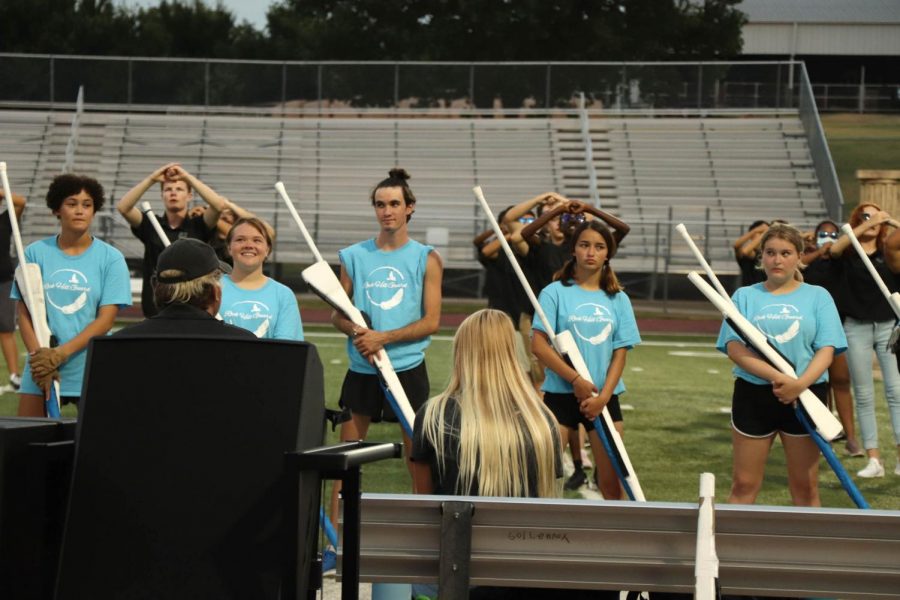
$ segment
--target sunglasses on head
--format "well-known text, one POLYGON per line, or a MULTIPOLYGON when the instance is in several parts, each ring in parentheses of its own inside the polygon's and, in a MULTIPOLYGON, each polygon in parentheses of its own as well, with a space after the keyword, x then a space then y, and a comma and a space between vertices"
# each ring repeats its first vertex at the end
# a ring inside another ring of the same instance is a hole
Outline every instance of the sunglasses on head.
POLYGON ((817 237, 820 239, 827 239, 825 238, 837 239, 839 234, 837 233, 839 232, 829 232, 821 231, 817 233, 817 237))
POLYGON ((870 220, 873 216, 872 214, 866 213, 864 212, 860 214, 861 218, 861 219, 866 221, 870 220))
POLYGON ((573 213, 562 213, 560 220, 561 225, 565 226, 574 225, 580 224, 584 222, 586 217, 583 213, 571 214, 573 213))

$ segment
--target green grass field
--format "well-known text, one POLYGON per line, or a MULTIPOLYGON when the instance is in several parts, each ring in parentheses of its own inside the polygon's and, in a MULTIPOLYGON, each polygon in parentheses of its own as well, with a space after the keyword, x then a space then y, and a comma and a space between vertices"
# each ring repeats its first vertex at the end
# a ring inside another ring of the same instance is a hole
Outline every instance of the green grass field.
MULTIPOLYGON (((630 352, 624 378, 629 391, 622 396, 622 403, 634 408, 625 412, 626 445, 648 499, 656 501, 694 501, 697 495, 699 473, 709 471, 716 475, 718 498, 726 497, 729 489, 731 452, 728 408, 731 388, 730 362, 714 350, 712 337, 648 336, 643 344, 630 352)), ((335 407, 347 361, 343 338, 329 328, 307 327, 307 338, 317 346, 324 366, 327 404, 335 407)), ((387 461, 366 467, 363 484, 365 491, 404 492, 409 490, 409 480, 401 461, 387 461)), ((884 478, 873 480, 855 479, 863 494, 874 508, 900 509, 900 478, 889 472, 884 478)), ((759 502, 774 505, 789 505, 783 454, 777 442, 771 455, 765 484, 759 502)), ((427 360, 433 393, 439 392, 448 380, 452 332, 446 331, 435 337, 428 351, 427 360)), ((820 470, 823 506, 850 507, 854 506, 823 459, 820 470)), ((887 469, 891 472, 896 464, 889 419, 879 383, 877 401, 880 441, 887 469)), ((370 440, 399 441, 399 426, 378 424, 372 427, 370 440)), ((851 475, 864 466, 864 458, 847 458, 841 442, 834 447, 851 475)), ((8 393, 0 397, 0 414, 14 414, 17 400, 14 394, 8 393)), ((73 410, 67 407, 64 412, 74 416, 73 410)), ((5 381, 5 373, 0 373, 0 381, 5 381)), ((337 437, 329 433, 332 442, 337 437)))
POLYGON ((822 121, 845 202, 844 216, 848 215, 850 210, 859 203, 859 185, 856 175, 857 169, 900 169, 900 115, 885 115, 842 113, 822 115, 822 121))

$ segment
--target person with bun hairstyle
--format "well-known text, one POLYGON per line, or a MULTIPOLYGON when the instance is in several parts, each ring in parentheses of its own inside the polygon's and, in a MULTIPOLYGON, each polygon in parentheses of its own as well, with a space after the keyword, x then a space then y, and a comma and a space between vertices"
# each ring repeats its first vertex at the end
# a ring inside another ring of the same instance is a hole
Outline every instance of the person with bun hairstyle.
MULTIPOLYGON (((385 349, 414 411, 418 410, 430 396, 430 386, 423 356, 432 336, 439 328, 441 304, 442 260, 433 247, 419 243, 409 237, 408 225, 416 206, 416 198, 408 184, 410 176, 403 168, 390 169, 389 176, 377 184, 369 196, 380 229, 376 236, 339 251, 341 283, 356 307, 369 317, 370 327, 359 327, 336 310, 332 315, 333 325, 348 337, 347 348, 350 364, 341 389, 340 406, 350 410, 351 419, 341 425, 341 441, 365 440, 371 422, 398 422, 382 390, 373 360, 376 353, 385 349)), ((341 487, 336 481, 332 497, 332 520, 337 522, 337 494, 341 487)), ((409 456, 411 439, 404 432, 403 439, 409 456)))
POLYGON ((768 455, 776 436, 780 437, 786 456, 788 484, 793 504, 799 506, 819 506, 818 478, 819 450, 795 414, 793 406, 802 391, 808 388, 825 404, 828 391, 828 368, 834 356, 846 350, 847 344, 834 301, 824 288, 803 283, 799 273, 804 244, 801 232, 788 224, 772 224, 760 239, 762 267, 767 280, 737 289, 732 298, 737 310, 759 329, 779 352, 794 365, 798 378, 789 377, 773 367, 746 344, 727 322, 723 322, 716 347, 734 362, 735 379, 732 404, 733 475, 729 503, 753 504, 761 488, 768 455))
MULTIPOLYGON (((861 441, 868 459, 867 465, 856 473, 861 478, 884 477, 885 471, 879 448, 875 408, 872 356, 873 350, 881 368, 884 385, 884 392, 892 422, 895 446, 898 457, 894 470, 894 475, 900 475, 900 375, 895 357, 888 346, 896 318, 892 309, 856 251, 851 247, 849 237, 843 236, 831 245, 830 252, 839 271, 839 305, 844 316, 843 326, 848 345, 847 357, 855 400, 861 441)), ((888 246, 887 239, 898 226, 898 222, 874 203, 862 203, 851 212, 849 224, 890 292, 900 291, 900 285, 895 274, 900 271, 900 252, 888 246)))
POLYGON ((262 339, 304 340, 302 325, 296 297, 290 288, 266 276, 263 272, 263 266, 272 248, 272 238, 264 222, 257 218, 242 218, 237 220, 228 232, 225 239, 227 251, 233 260, 233 271, 222 277, 222 299, 220 314, 225 322, 249 330, 262 339))
POLYGON ((558 421, 563 439, 581 423, 588 432, 600 491, 606 499, 622 499, 623 491, 612 464, 604 449, 594 428, 594 420, 606 406, 619 433, 623 432, 623 421, 618 396, 626 391, 621 379, 625 367, 627 351, 641 342, 630 300, 617 279, 610 262, 617 249, 616 235, 599 220, 589 220, 577 226, 571 236, 570 258, 557 275, 556 280, 541 291, 539 301, 555 333, 567 330, 571 332, 589 369, 594 383, 587 381, 554 350, 540 318, 536 315, 533 322, 532 351, 546 367, 543 388, 545 403, 558 421))
POLYGON ((88 343, 92 337, 107 334, 112 327, 120 308, 131 304, 130 277, 124 257, 120 251, 93 236, 90 229, 93 219, 104 203, 103 186, 93 178, 71 174, 62 174, 53 179, 46 196, 46 204, 60 223, 59 234, 31 243, 25 250, 25 261, 40 266, 48 324, 56 344, 53 348, 39 347, 31 317, 17 284, 13 286, 10 297, 18 301, 19 328, 29 357, 22 377, 18 415, 23 416, 44 416, 44 400, 48 397, 53 380, 60 380, 60 404, 77 404, 81 393, 88 343))

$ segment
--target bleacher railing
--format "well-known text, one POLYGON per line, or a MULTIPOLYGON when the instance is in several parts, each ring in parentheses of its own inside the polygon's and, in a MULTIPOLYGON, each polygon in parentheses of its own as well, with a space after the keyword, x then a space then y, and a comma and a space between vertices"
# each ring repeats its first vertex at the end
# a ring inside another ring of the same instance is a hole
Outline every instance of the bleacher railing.
POLYGON ((815 98, 805 66, 802 62, 798 70, 799 80, 798 106, 800 119, 806 131, 811 156, 825 204, 830 217, 834 220, 840 222, 842 218, 843 202, 842 194, 830 152, 821 124, 815 98))
POLYGON ((735 108, 783 109, 797 107, 794 62, 483 62, 342 62, 264 61, 20 54, 0 53, 0 76, 5 84, 0 91, 0 103, 8 105, 37 103, 52 106, 73 104, 79 85, 86 87, 89 105, 122 110, 170 110, 174 107, 215 108, 238 107, 258 110, 301 113, 346 108, 417 109, 576 108, 579 92, 585 93, 588 108, 709 110, 735 108))

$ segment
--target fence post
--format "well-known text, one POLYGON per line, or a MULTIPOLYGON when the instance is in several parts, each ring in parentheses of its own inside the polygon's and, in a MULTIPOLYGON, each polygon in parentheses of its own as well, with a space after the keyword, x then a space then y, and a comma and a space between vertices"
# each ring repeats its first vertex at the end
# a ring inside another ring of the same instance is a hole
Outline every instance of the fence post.
POLYGON ((210 94, 210 64, 208 60, 204 64, 204 106, 209 108, 210 94))
POLYGON ((548 63, 546 68, 545 91, 545 99, 544 108, 549 109, 551 108, 550 104, 551 100, 551 80, 552 68, 550 63, 548 63))
POLYGON ((653 268, 650 279, 649 300, 655 300, 655 295, 657 286, 660 243, 660 224, 658 220, 655 224, 655 238, 653 264, 653 268))
POLYGON ((130 108, 133 101, 133 60, 129 58, 128 62, 127 79, 127 104, 130 108))
POLYGON ((55 98, 55 57, 51 55, 49 61, 50 59, 50 67, 49 94, 49 99, 51 106, 54 102, 55 98))
POLYGON ((400 63, 395 63, 394 68, 394 90, 393 97, 394 109, 398 108, 399 102, 399 87, 400 67, 400 63))
POLYGON ((285 61, 282 65, 281 97, 282 108, 282 112, 286 111, 287 93, 287 64, 285 61))
POLYGON ((665 261, 665 271, 663 285, 663 307, 664 313, 668 313, 669 284, 672 247, 672 234, 673 208, 670 204, 668 208, 667 219, 667 238, 666 242, 667 246, 665 261))
POLYGON ((858 113, 863 114, 865 111, 865 65, 860 66, 860 80, 858 94, 858 113))
POLYGON ((702 110, 703 106, 702 98, 703 96, 702 86, 703 82, 703 66, 701 62, 698 66, 698 72, 697 95, 697 108, 702 110))

